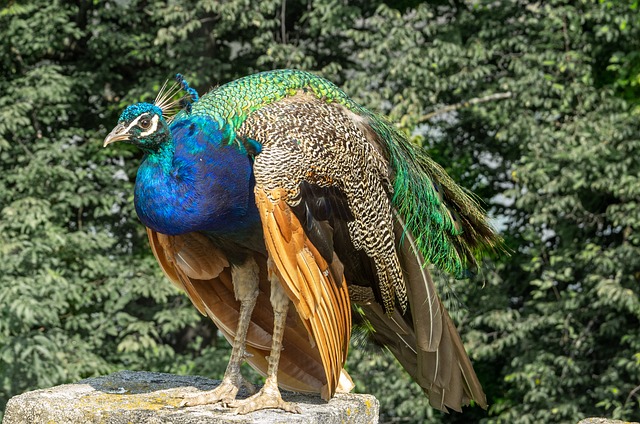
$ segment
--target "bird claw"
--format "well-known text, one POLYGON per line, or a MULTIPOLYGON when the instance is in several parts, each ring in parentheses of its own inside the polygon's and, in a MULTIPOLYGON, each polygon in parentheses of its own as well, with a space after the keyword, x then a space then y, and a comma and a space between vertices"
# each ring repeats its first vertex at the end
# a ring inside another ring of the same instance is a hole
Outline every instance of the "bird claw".
POLYGON ((283 400, 279 391, 267 390, 263 387, 262 390, 249 398, 232 402, 229 406, 236 409, 232 410, 236 414, 244 415, 256 411, 264 409, 280 409, 287 412, 300 414, 302 411, 300 407, 296 404, 291 402, 287 402, 283 400))
POLYGON ((223 379, 219 386, 214 389, 185 399, 180 403, 179 407, 187 407, 201 405, 215 404, 220 403, 222 406, 227 407, 235 401, 238 392, 241 387, 243 387, 251 394, 256 392, 255 387, 248 381, 242 377, 236 384, 230 379, 223 379))

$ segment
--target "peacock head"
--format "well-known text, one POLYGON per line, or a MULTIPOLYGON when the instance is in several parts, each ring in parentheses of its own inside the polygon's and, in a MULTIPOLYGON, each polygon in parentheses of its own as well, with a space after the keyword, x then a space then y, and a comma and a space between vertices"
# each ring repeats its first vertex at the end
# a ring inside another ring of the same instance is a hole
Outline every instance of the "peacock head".
POLYGON ((175 84, 168 86, 166 81, 153 103, 142 102, 127 107, 121 115, 116 126, 104 140, 104 147, 116 141, 123 141, 135 145, 148 152, 157 151, 163 144, 171 139, 171 132, 169 126, 177 112, 183 109, 190 113, 191 109, 191 103, 198 101, 199 96, 196 90, 190 86, 181 74, 175 74, 175 84), (182 91, 187 94, 177 100, 173 98, 182 91))
POLYGON ((146 151, 156 151, 162 144, 170 139, 171 135, 167 120, 163 117, 163 113, 162 109, 154 104, 142 102, 132 105, 126 108, 121 115, 116 126, 107 136, 104 141, 104 147, 116 141, 123 141, 137 146, 146 151))

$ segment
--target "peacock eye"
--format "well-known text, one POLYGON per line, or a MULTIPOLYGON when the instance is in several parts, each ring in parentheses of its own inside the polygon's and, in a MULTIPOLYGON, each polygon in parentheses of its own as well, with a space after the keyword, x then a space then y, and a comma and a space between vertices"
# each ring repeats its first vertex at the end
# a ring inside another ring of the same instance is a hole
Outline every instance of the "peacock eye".
POLYGON ((151 120, 147 117, 143 117, 145 118, 141 118, 138 123, 141 128, 144 129, 149 129, 151 125, 151 120))

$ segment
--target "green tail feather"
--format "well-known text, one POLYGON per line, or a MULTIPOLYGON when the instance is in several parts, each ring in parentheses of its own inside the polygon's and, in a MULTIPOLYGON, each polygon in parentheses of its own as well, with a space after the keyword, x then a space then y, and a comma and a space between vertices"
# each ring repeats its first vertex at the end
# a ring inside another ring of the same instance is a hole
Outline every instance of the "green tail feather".
POLYGON ((465 278, 477 268, 477 257, 486 252, 496 249, 502 242, 500 238, 489 225, 484 211, 470 193, 455 183, 442 167, 430 158, 423 149, 410 143, 407 138, 386 121, 370 112, 366 111, 370 120, 370 125, 380 137, 381 142, 388 152, 390 163, 395 172, 393 204, 404 218, 407 227, 415 237, 418 248, 428 261, 459 278, 465 278))

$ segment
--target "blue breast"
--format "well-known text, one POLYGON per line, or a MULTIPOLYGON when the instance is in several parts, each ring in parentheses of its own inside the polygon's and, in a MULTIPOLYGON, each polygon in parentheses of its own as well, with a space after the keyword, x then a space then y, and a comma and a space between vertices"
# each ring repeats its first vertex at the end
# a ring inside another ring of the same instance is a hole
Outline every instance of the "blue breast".
POLYGON ((253 188, 255 184, 252 171, 252 161, 249 156, 234 145, 228 145, 224 133, 213 119, 201 116, 197 117, 190 116, 173 123, 171 128, 173 140, 156 152, 147 155, 138 170, 135 188, 135 205, 138 216, 145 225, 163 234, 174 235, 195 231, 206 231, 221 238, 241 239, 244 234, 260 231, 259 215, 254 200, 253 188))

